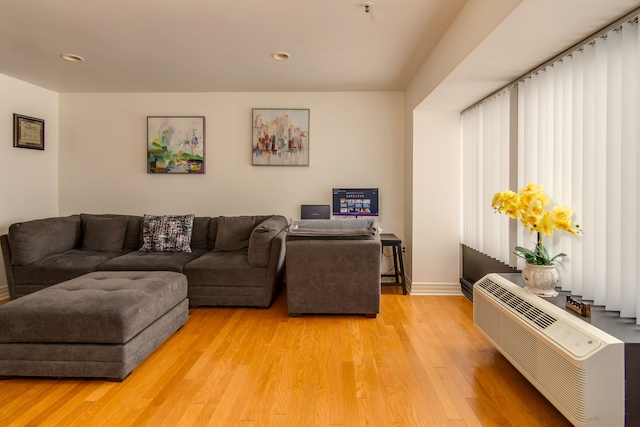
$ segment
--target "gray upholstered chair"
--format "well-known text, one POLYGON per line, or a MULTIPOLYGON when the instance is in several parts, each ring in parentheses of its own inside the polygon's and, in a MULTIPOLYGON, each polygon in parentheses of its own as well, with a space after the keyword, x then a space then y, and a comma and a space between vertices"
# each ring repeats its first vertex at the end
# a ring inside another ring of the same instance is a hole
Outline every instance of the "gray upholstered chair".
POLYGON ((381 251, 380 238, 375 219, 371 218, 337 220, 307 220, 293 221, 287 233, 286 248, 286 266, 288 311, 291 316, 298 316, 302 314, 363 314, 369 317, 375 317, 380 310, 380 299, 381 283, 380 279, 381 251))

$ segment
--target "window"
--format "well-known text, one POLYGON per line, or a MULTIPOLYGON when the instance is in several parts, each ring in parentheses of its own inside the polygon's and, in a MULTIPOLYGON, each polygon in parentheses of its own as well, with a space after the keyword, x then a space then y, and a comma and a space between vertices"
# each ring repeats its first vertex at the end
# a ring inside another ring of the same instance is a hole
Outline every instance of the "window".
POLYGON ((638 83, 640 54, 637 11, 634 17, 624 19, 592 40, 554 60, 514 84, 510 91, 517 94, 517 125, 512 122, 512 115, 504 116, 489 106, 498 99, 493 97, 462 113, 464 171, 464 206, 463 243, 503 261, 507 250, 512 252, 514 245, 505 242, 515 237, 517 245, 530 246, 531 236, 520 224, 503 235, 508 227, 493 218, 487 220, 492 194, 508 188, 516 190, 532 182, 542 185, 555 204, 571 206, 584 233, 577 239, 565 233, 556 233, 553 238, 545 238, 545 246, 553 253, 565 252, 569 255, 565 260, 566 269, 561 271, 562 288, 611 310, 620 311, 622 317, 635 317, 640 325, 637 314, 640 307, 640 275, 637 266, 640 262, 640 253, 637 222, 640 215, 639 180, 640 152, 637 147, 640 134, 640 100, 638 83), (505 126, 517 132, 516 146, 501 141, 505 126), (517 180, 506 182, 504 175, 509 173, 506 164, 515 168, 517 180), (487 127, 503 129, 498 133, 487 131, 487 127), (474 214, 483 218, 472 220, 474 214), (506 146, 509 154, 502 153, 506 146))

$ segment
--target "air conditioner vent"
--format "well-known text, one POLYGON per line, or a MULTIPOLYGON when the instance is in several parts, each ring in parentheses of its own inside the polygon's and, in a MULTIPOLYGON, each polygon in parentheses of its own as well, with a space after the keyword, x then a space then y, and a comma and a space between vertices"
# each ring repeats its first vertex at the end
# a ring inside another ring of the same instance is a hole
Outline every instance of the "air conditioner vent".
POLYGON ((474 324, 479 327, 502 354, 577 427, 608 427, 625 425, 625 359, 623 342, 546 300, 530 293, 517 284, 498 274, 492 273, 474 283, 473 294, 473 308, 474 324))
POLYGON ((536 325, 541 329, 545 329, 557 321, 556 318, 544 312, 518 296, 489 279, 486 278, 475 285, 480 287, 499 300, 505 305, 511 308, 518 313, 524 318, 536 325))

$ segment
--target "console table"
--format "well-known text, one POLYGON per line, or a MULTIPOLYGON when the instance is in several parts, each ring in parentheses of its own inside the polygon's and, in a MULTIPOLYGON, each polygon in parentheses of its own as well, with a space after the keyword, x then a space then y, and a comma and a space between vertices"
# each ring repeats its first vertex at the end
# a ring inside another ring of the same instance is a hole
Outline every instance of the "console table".
POLYGON ((396 285, 401 283, 403 295, 406 295, 406 287, 405 278, 402 249, 402 241, 395 234, 385 233, 380 233, 380 239, 383 252, 385 247, 391 247, 393 256, 394 269, 393 273, 387 274, 382 274, 382 277, 394 277, 396 285))

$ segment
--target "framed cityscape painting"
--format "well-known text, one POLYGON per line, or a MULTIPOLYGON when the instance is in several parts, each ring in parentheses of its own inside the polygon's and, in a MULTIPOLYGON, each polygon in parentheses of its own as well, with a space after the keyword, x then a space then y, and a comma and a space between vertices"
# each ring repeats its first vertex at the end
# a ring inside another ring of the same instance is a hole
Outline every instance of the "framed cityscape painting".
POLYGON ((205 164, 204 160, 205 150, 205 117, 201 116, 148 116, 147 121, 147 173, 200 174, 205 174, 205 164))
POLYGON ((252 165, 257 166, 309 166, 309 109, 252 109, 252 165))

